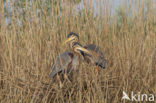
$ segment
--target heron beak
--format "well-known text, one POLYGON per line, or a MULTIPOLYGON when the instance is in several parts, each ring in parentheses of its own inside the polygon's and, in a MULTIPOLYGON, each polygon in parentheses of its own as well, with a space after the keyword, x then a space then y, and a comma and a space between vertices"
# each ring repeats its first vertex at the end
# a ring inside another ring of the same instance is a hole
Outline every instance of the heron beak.
POLYGON ((80 50, 89 54, 92 55, 92 53, 86 49, 82 47, 76 47, 77 50, 80 50))
POLYGON ((76 37, 71 37, 67 39, 63 44, 65 44, 69 42, 75 38, 76 37))

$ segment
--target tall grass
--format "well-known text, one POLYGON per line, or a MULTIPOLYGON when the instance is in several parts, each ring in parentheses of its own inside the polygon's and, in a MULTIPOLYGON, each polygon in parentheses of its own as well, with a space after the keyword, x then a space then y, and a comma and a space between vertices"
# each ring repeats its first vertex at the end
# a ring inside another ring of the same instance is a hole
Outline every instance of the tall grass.
POLYGON ((123 102, 121 99, 123 90, 129 93, 132 91, 156 95, 156 18, 154 14, 155 9, 153 7, 150 1, 147 12, 142 2, 137 12, 132 10, 131 16, 128 16, 130 8, 125 8, 118 12, 115 16, 111 17, 109 11, 105 11, 103 15, 93 16, 93 9, 87 9, 86 4, 83 10, 81 10, 79 14, 74 12, 72 8, 74 4, 67 1, 48 1, 48 7, 45 3, 34 1, 32 1, 32 5, 28 2, 11 2, 10 10, 12 11, 11 14, 5 10, 6 6, 2 0, 0 4, 0 19, 1 17, 0 26, 0 102, 5 103, 29 102, 34 103, 41 103, 39 102, 47 103, 51 102, 68 103, 118 103, 123 102), (67 34, 72 31, 78 33, 80 37, 80 41, 83 45, 93 43, 101 47, 107 60, 107 68, 103 70, 99 68, 99 75, 95 76, 94 70, 95 66, 86 64, 85 62, 81 62, 77 72, 73 73, 73 78, 71 83, 65 80, 62 88, 59 87, 59 83, 49 78, 49 73, 51 72, 51 68, 55 61, 57 56, 64 51, 69 50, 66 46, 62 46, 62 42, 66 39, 67 34), (7 16, 12 20, 10 24, 6 26, 5 19, 7 16), (61 6, 61 2, 65 2, 65 6, 61 6), (20 19, 21 23, 17 23, 20 19), (41 11, 37 13, 38 9, 41 11))

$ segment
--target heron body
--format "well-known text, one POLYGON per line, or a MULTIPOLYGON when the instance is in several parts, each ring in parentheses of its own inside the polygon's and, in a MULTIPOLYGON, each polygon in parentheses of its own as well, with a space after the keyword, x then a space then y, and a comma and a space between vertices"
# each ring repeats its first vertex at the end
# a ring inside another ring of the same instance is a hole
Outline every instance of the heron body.
POLYGON ((69 71, 77 67, 78 64, 79 66, 79 56, 71 52, 65 51, 67 52, 62 53, 61 55, 57 57, 56 61, 52 68, 52 70, 50 74, 50 77, 54 77, 57 73, 59 73, 63 71, 66 73, 71 72, 69 71))
POLYGON ((51 71, 50 77, 53 77, 57 74, 63 71, 66 73, 67 73, 71 70, 76 68, 79 64, 80 56, 81 56, 81 52, 88 53, 89 53, 87 49, 83 48, 78 42, 72 42, 71 46, 70 44, 72 51, 73 52, 69 52, 67 51, 63 53, 59 56, 57 58, 55 63, 52 68, 52 73, 51 71))
POLYGON ((91 52, 92 55, 90 55, 86 53, 82 52, 82 54, 84 58, 84 59, 87 63, 91 63, 96 65, 99 66, 104 69, 106 66, 106 58, 105 60, 104 55, 100 48, 100 47, 97 46, 93 44, 87 44, 89 45, 85 45, 84 48, 91 52))

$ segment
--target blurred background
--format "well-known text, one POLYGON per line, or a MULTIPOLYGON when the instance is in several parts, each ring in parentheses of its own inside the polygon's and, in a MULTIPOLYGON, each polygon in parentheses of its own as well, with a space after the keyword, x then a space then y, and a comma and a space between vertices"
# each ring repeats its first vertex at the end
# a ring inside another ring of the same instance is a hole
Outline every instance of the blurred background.
MULTIPOLYGON (((80 15, 85 8, 90 12, 92 12, 92 13, 94 17, 101 16, 106 16, 104 17, 110 16, 121 15, 123 14, 119 14, 123 11, 122 8, 127 8, 127 16, 131 17, 133 13, 138 13, 140 8, 144 7, 144 14, 146 14, 149 10, 149 6, 153 6, 150 8, 153 8, 153 13, 155 14, 154 10, 156 7, 156 1, 154 0, 146 1, 148 0, 138 0, 140 1, 132 0, 131 1, 125 0, 97 0, 58 0, 49 1, 51 0, 39 0, 35 2, 37 2, 38 6, 34 12, 38 15, 42 15, 41 14, 43 15, 43 13, 42 9, 45 8, 47 9, 45 10, 49 15, 46 16, 53 16, 54 12, 52 10, 52 2, 53 3, 55 4, 59 2, 59 9, 61 10, 57 10, 61 13, 57 15, 60 15, 60 17, 63 11, 63 10, 68 8, 68 11, 70 8, 70 13, 73 14, 75 13, 77 16, 80 15), (148 4, 151 3, 150 5, 148 4)), ((4 0, 0 3, 3 3, 5 16, 5 24, 8 25, 12 22, 11 16, 14 11, 15 15, 21 15, 26 13, 26 9, 32 10, 34 2, 31 0, 24 0, 20 1, 16 0, 4 0), (27 3, 27 7, 26 5, 27 3)), ((21 20, 19 20, 16 22, 20 25, 22 25, 21 20)), ((30 21, 32 20, 30 16, 30 21)), ((53 6, 57 6, 55 5, 53 5, 53 6)), ((38 17, 39 20, 39 16, 38 17)))

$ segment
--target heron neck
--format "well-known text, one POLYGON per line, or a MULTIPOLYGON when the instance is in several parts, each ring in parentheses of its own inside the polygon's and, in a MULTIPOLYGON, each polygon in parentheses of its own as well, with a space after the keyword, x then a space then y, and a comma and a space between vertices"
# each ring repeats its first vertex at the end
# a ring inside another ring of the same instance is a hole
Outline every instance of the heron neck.
POLYGON ((72 48, 73 48, 74 43, 77 43, 79 41, 71 41, 69 45, 71 49, 72 48))

